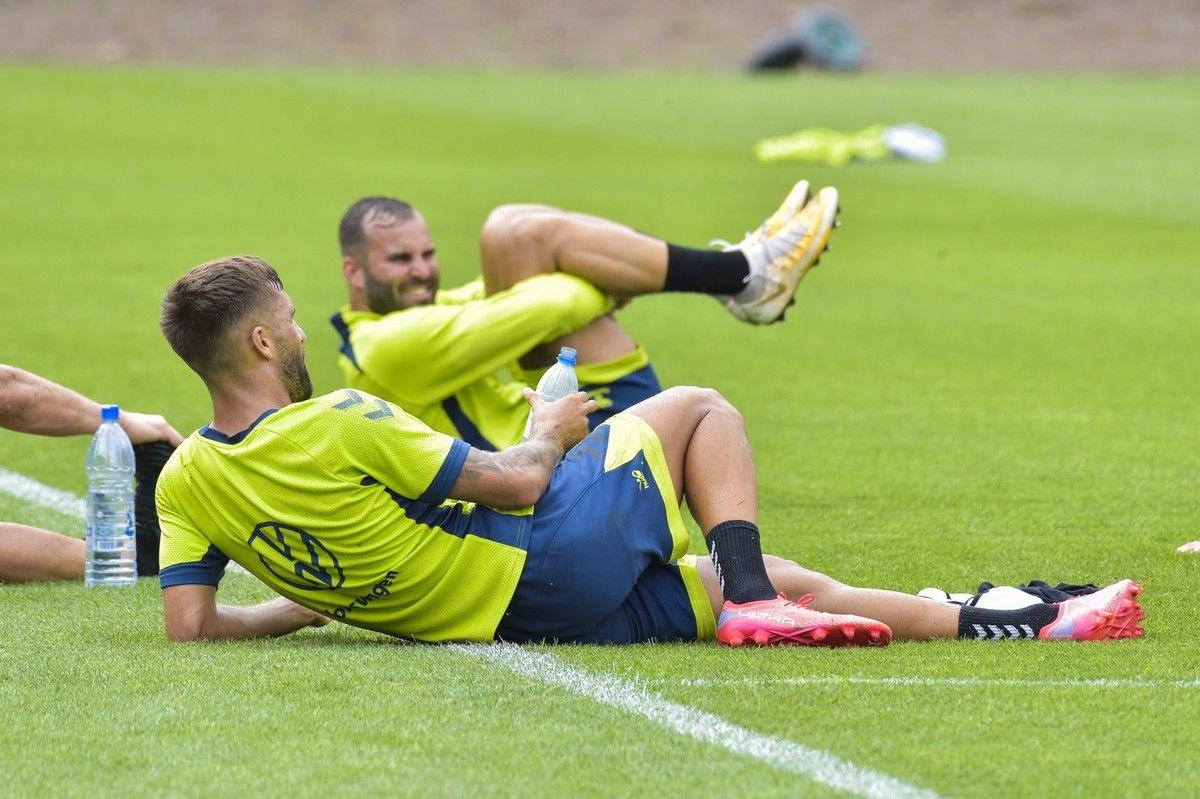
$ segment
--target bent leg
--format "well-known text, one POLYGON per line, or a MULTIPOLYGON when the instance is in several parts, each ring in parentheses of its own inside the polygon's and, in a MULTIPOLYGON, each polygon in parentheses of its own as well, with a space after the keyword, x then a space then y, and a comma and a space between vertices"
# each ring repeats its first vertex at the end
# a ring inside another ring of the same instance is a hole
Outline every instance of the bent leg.
POLYGON ((602 218, 541 205, 504 205, 494 210, 487 219, 481 234, 481 264, 487 295, 494 294, 536 274, 561 271, 583 278, 610 294, 625 297, 661 291, 666 277, 667 246, 664 241, 640 233, 624 225, 602 218))
POLYGON ((693 516, 705 532, 725 521, 740 520, 758 524, 756 470, 743 419, 740 413, 715 390, 695 387, 675 387, 634 406, 629 412, 638 415, 650 425, 661 443, 678 499, 686 501, 693 516))
POLYGON ((83 578, 85 546, 83 541, 52 532, 14 523, 0 523, 0 582, 24 582, 76 580, 83 578))

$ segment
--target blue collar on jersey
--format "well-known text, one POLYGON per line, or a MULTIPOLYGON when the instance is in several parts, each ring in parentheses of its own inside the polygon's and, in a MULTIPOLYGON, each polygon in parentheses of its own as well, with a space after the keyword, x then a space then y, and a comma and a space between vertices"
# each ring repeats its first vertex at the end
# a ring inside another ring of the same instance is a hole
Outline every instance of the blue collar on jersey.
POLYGON ((211 440, 227 444, 235 444, 239 443, 262 421, 268 416, 279 409, 272 408, 264 412, 245 429, 238 433, 232 436, 228 436, 218 431, 211 428, 211 424, 206 425, 197 431, 200 435, 211 440))

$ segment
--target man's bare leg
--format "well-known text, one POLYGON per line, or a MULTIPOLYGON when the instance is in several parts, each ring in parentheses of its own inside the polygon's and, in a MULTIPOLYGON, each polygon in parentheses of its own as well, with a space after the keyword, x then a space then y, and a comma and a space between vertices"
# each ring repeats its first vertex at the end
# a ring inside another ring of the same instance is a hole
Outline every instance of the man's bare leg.
POLYGON ((725 521, 742 519, 756 524, 758 520, 756 471, 742 415, 714 389, 676 386, 636 405, 628 411, 644 419, 655 432, 661 444, 671 475, 678 501, 687 501, 689 509, 699 525, 706 531, 725 521))
POLYGON ((756 470, 741 414, 715 390, 676 387, 634 406, 628 412, 643 418, 658 436, 678 499, 685 500, 704 533, 711 557, 705 568, 717 586, 718 641, 728 645, 811 644, 826 646, 885 644, 892 635, 881 622, 863 616, 823 614, 778 597, 779 590, 766 569, 759 539, 756 470))
POLYGON ((83 579, 85 546, 83 541, 52 532, 14 523, 0 523, 0 582, 26 582, 76 580, 83 579))
POLYGON ((540 205, 505 205, 493 210, 485 223, 481 236, 481 265, 487 293, 492 295, 534 275, 565 270, 616 296, 634 296, 661 291, 664 285, 667 265, 667 244, 663 241, 640 233, 624 225, 602 218, 540 205))
MULTIPOLYGON (((809 605, 813 610, 829 613, 865 616, 888 624, 896 638, 920 640, 958 637, 959 606, 892 591, 849 586, 820 573, 806 569, 787 559, 766 555, 764 559, 769 577, 776 588, 794 600, 811 593, 814 598, 809 605)), ((720 586, 710 561, 699 559, 698 569, 715 616, 719 616, 723 602, 720 586)))
MULTIPOLYGON (((647 421, 659 436, 680 501, 686 497, 689 509, 704 532, 723 522, 734 518, 758 522, 756 469, 741 414, 713 389, 673 389, 630 409, 647 421)), ((896 635, 907 638, 956 637, 958 630, 958 608, 898 592, 850 587, 784 559, 768 556, 764 559, 772 586, 793 600, 810 593, 815 596, 810 608, 826 613, 858 615, 886 623, 896 635)), ((719 616, 725 599, 711 560, 700 559, 700 570, 715 616, 719 616)))
MULTIPOLYGON (((1056 605, 1040 604, 1008 612, 943 604, 897 592, 848 586, 780 558, 766 558, 758 551, 759 566, 765 564, 767 587, 781 591, 794 601, 807 593, 815 595, 809 610, 836 620, 821 627, 819 636, 792 637, 776 626, 770 636, 753 635, 753 643, 884 643, 870 620, 886 624, 902 637, 915 639, 968 637, 991 638, 1046 638, 1064 640, 1105 640, 1142 635, 1138 622, 1144 615, 1135 600, 1142 587, 1126 579, 1093 594, 1056 605)), ((706 389, 671 389, 630 409, 653 428, 661 444, 679 499, 685 499, 709 541, 716 563, 700 561, 701 574, 715 614, 721 620, 723 609, 743 617, 730 619, 734 625, 748 618, 766 618, 768 623, 784 613, 796 613, 799 622, 807 622, 801 611, 778 606, 762 617, 737 609, 741 599, 731 599, 714 543, 716 525, 753 522, 754 545, 757 549, 757 486, 753 460, 741 416, 719 393, 706 389)), ((722 639, 723 623, 719 628, 718 639, 735 646, 752 641, 740 632, 722 639)))

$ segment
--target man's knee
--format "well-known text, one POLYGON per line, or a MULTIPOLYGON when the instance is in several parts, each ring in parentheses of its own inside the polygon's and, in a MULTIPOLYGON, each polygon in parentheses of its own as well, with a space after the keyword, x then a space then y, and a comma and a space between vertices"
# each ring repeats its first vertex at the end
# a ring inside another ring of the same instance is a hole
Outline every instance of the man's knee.
POLYGON ((668 389, 662 393, 669 397, 672 402, 705 415, 714 413, 741 421, 742 415, 720 392, 712 388, 689 386, 676 386, 668 389))
POLYGON ((485 222, 481 236, 481 247, 485 261, 492 258, 504 258, 514 254, 526 257, 531 253, 550 249, 553 245, 555 235, 561 226, 561 212, 548 206, 528 204, 506 204, 498 207, 491 212, 485 222))

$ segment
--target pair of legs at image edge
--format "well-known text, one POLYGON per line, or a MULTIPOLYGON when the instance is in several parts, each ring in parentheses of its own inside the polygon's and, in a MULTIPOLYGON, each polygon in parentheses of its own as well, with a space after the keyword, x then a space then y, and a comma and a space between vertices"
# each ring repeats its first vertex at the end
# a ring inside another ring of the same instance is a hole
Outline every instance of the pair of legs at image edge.
POLYGON ((645 420, 658 438, 678 503, 685 501, 704 534, 712 559, 699 559, 697 569, 717 621, 716 639, 724 645, 885 645, 894 637, 921 640, 939 638, 1100 641, 1141 636, 1144 614, 1137 601, 1141 586, 1127 578, 1096 592, 1059 603, 1040 603, 1011 611, 947 604, 893 591, 848 586, 782 558, 764 557, 760 546, 755 466, 741 414, 718 393, 707 389, 673 389, 636 406, 630 412, 645 420))
MULTIPOLYGON (((13 583, 82 580, 85 566, 85 540, 17 523, 0 522, 0 583, 13 583)), ((136 561, 138 576, 158 575, 159 523, 154 501, 154 492, 158 476, 175 447, 164 442, 134 444, 136 469, 134 511, 136 538, 136 561)))

